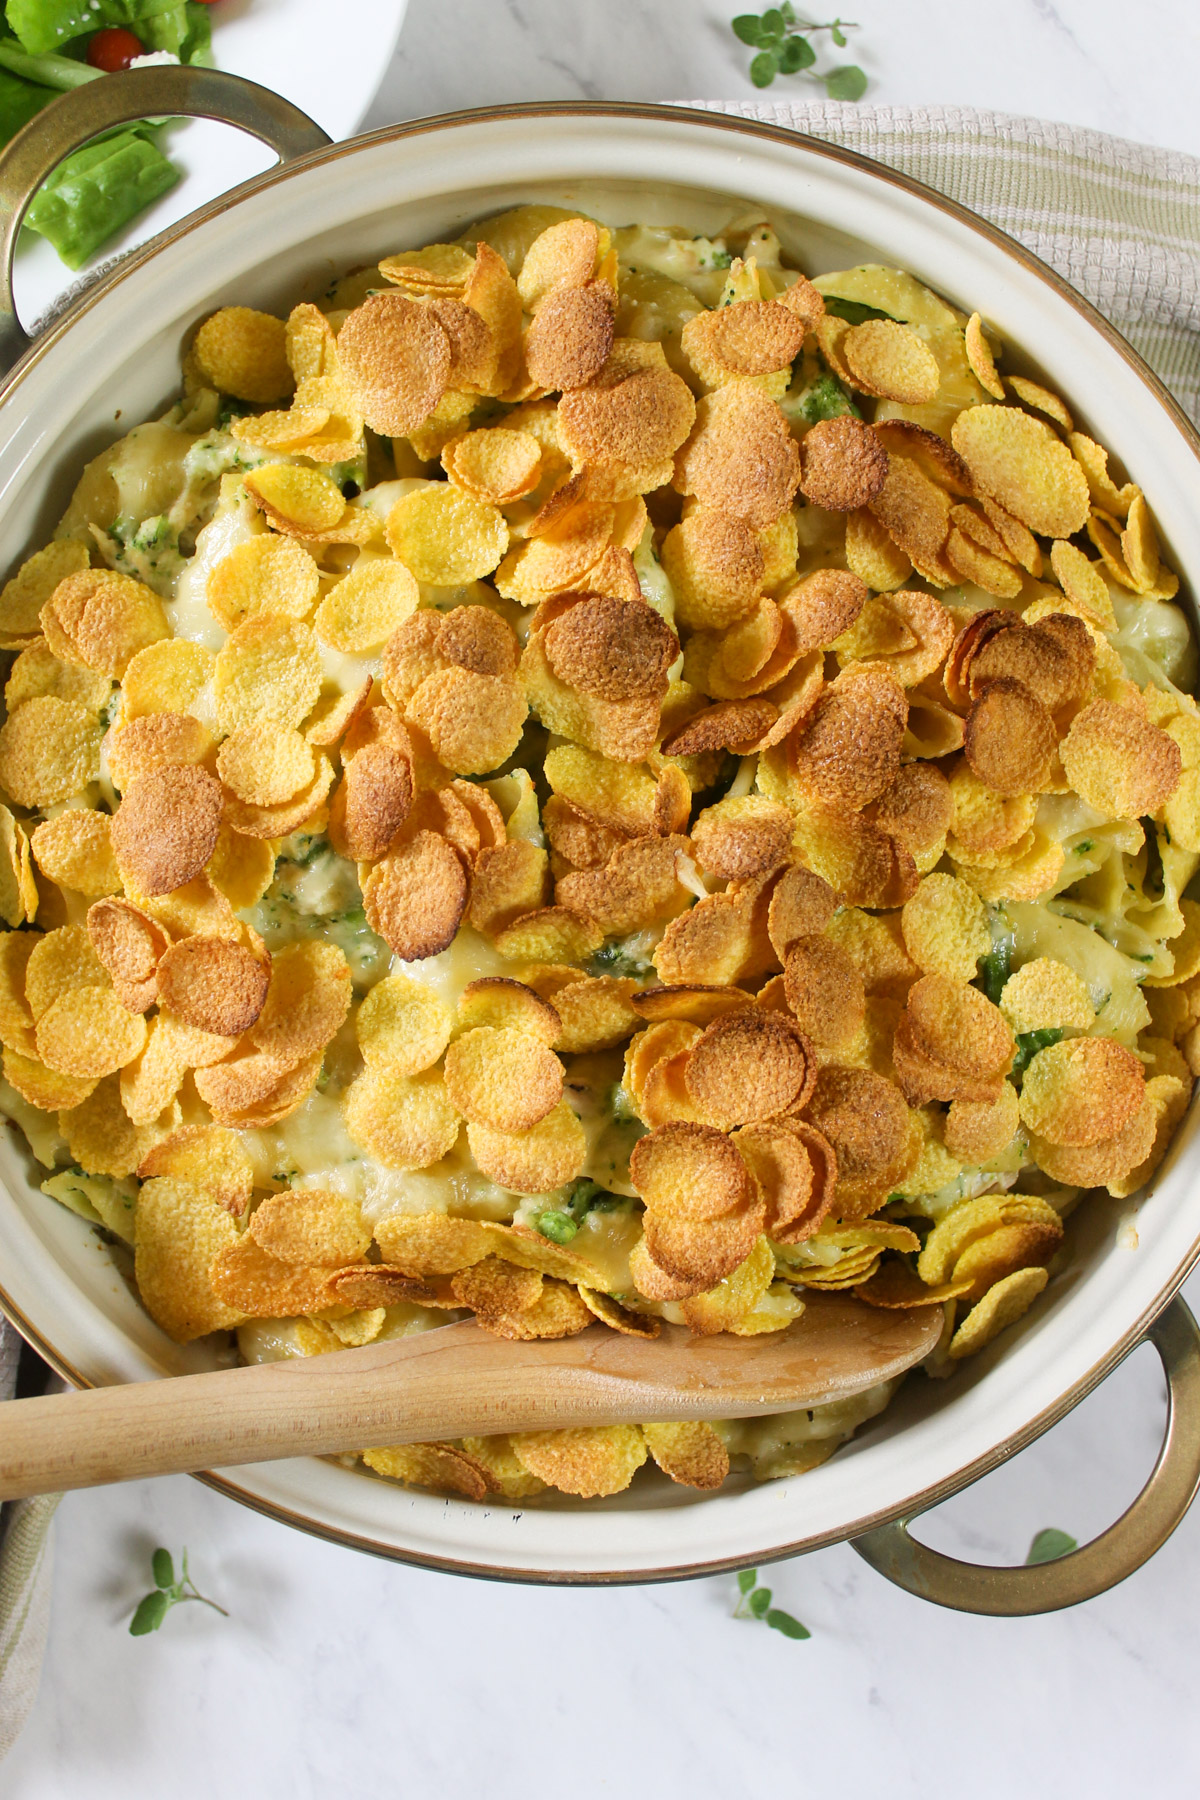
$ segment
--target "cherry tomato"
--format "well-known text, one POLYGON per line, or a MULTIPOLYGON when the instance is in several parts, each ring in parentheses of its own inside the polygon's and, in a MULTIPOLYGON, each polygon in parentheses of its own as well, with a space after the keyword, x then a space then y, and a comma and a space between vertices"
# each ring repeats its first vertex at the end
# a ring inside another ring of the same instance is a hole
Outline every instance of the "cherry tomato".
POLYGON ((87 61, 89 65, 106 73, 118 72, 127 69, 133 60, 146 54, 145 47, 135 34, 124 28, 114 27, 100 30, 91 37, 87 51, 87 61))

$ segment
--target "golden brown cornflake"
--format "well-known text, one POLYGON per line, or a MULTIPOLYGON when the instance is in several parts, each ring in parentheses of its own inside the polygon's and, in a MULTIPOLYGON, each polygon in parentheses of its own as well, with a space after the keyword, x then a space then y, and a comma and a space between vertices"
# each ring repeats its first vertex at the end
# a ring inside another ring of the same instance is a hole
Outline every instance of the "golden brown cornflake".
POLYGON ((662 564, 675 590, 677 615, 682 623, 692 628, 721 628, 746 615, 760 594, 764 575, 763 551, 757 535, 747 522, 717 508, 700 505, 668 533, 662 545, 662 564))
POLYGON ((1031 1267, 1018 1270, 993 1285, 988 1292, 970 1311, 951 1339, 948 1348, 948 1354, 954 1361, 979 1351, 1003 1330, 1022 1316, 1045 1287, 1049 1277, 1044 1267, 1031 1267))
POLYGON ((955 419, 951 435, 954 447, 963 458, 979 491, 988 494, 1032 531, 1053 538, 1068 539, 1085 526, 1089 511, 1089 492, 1082 468, 1048 425, 1015 408, 986 405, 966 409, 955 419))
POLYGON ((262 805, 244 801, 231 792, 227 792, 225 819, 229 826, 245 837, 263 840, 280 840, 308 822, 322 807, 333 781, 333 765, 326 756, 317 755, 316 770, 311 782, 290 799, 275 805, 262 805))
POLYGON ((205 1191, 189 1182, 168 1176, 147 1180, 140 1188, 135 1218, 135 1275, 140 1296, 156 1323, 177 1342, 187 1342, 216 1330, 230 1330, 243 1322, 245 1314, 216 1295, 208 1274, 215 1259, 238 1248, 239 1231, 231 1215, 205 1191))
POLYGON ((166 712, 185 713, 190 709, 212 676, 215 661, 212 651, 187 639, 167 638, 146 647, 137 653, 126 668, 121 687, 121 717, 128 722, 143 716, 166 712))
POLYGON ((906 1262, 898 1259, 884 1261, 868 1279, 854 1283, 855 1298, 882 1309, 902 1310, 940 1304, 957 1298, 967 1293, 972 1285, 969 1281, 949 1282, 934 1286, 925 1285, 906 1262))
POLYGON ((332 1190, 304 1188, 281 1192, 264 1198, 251 1216, 248 1229, 250 1237, 274 1259, 290 1264, 334 1266, 353 1263, 364 1256, 371 1242, 371 1232, 364 1222, 357 1202, 332 1190))
POLYGON ((792 1244, 803 1241, 817 1230, 832 1204, 837 1176, 836 1156, 829 1142, 811 1126, 800 1121, 790 1120, 746 1126, 732 1137, 766 1201, 765 1233, 775 1242, 792 1244))
POLYGON ((470 670, 456 667, 441 670, 425 679, 409 701, 405 717, 424 731, 442 766, 461 774, 482 774, 498 768, 517 747, 527 714, 527 701, 517 681, 506 677, 477 674, 470 670))
POLYGON ((309 939, 277 949, 271 960, 270 982, 262 1008, 250 1034, 250 1042, 261 1052, 296 1061, 326 1047, 338 1032, 348 1013, 352 990, 350 971, 343 952, 334 944, 309 939))
POLYGON ((846 520, 845 554, 849 570, 875 592, 891 592, 903 586, 911 577, 913 570, 911 560, 865 506, 848 514, 846 520))
POLYGON ((700 813, 692 829, 692 849, 701 868, 723 880, 744 879, 767 872, 785 861, 793 827, 789 809, 760 795, 749 795, 717 802, 700 813))
POLYGON ((577 465, 606 461, 638 466, 653 464, 673 455, 686 440, 697 415, 695 401, 682 379, 664 367, 648 367, 636 371, 613 384, 576 389, 563 395, 558 408, 558 426, 563 448, 577 465))
POLYGON ((983 388, 996 400, 1003 401, 1005 397, 1003 382, 997 371, 993 352, 984 331, 980 315, 973 312, 964 330, 964 344, 970 369, 983 388))
POLYGON ((250 1028, 262 1010, 270 978, 269 965, 244 946, 224 938, 196 936, 172 945, 161 957, 157 966, 157 992, 159 1001, 186 1023, 216 1035, 235 1036, 250 1028))
POLYGON ((1134 711, 1108 700, 1095 700, 1076 716, 1060 749, 1067 780, 1082 799, 1106 817, 1132 819, 1155 813, 1178 785, 1182 771, 1182 755, 1175 740, 1134 711))
POLYGON ((603 931, 594 921, 565 907, 554 906, 539 908, 521 915, 494 937, 495 948, 505 959, 527 962, 584 962, 603 945, 603 931))
POLYGON ((1015 1033, 1023 1033, 1048 1028, 1073 1027, 1086 1032, 1095 1021, 1095 1011, 1084 979, 1066 964, 1049 957, 1038 957, 1022 965, 1006 983, 1000 999, 1001 1010, 1015 1033))
POLYGON ((977 696, 988 682, 1001 675, 1021 681, 1052 714, 1079 703, 1088 691, 1097 660, 1093 640, 1083 620, 1064 613, 1050 613, 1034 623, 992 633, 976 646, 965 666, 966 684, 972 696, 977 696))
POLYGON ((173 1176, 211 1193, 225 1209, 236 1216, 244 1212, 250 1201, 253 1182, 253 1165, 240 1139, 231 1131, 215 1125, 190 1125, 181 1127, 162 1138, 144 1154, 136 1172, 141 1180, 162 1176, 173 1176))
POLYGON ((76 702, 92 712, 99 712, 111 695, 111 678, 94 673, 77 663, 63 661, 52 652, 43 638, 35 637, 14 660, 4 691, 5 705, 10 715, 29 699, 49 695, 76 702))
POLYGON ((449 1445, 434 1443, 414 1443, 405 1445, 373 1447, 362 1451, 362 1459, 367 1467, 391 1480, 441 1493, 457 1494, 473 1501, 484 1501, 492 1487, 484 1466, 471 1457, 449 1445))
POLYGON ((1069 437, 1074 429, 1073 419, 1061 398, 1040 384, 1025 377, 1013 376, 1008 378, 1008 386, 1025 407, 1029 407, 1046 415, 1069 437))
POLYGON ((168 894, 201 873, 216 845, 222 809, 222 791, 219 783, 199 767, 167 766, 136 777, 126 791, 111 824, 111 842, 127 884, 146 896, 168 894))
POLYGON ((587 1140, 583 1128, 565 1099, 527 1131, 511 1132, 474 1122, 467 1124, 467 1142, 478 1167, 486 1176, 514 1193, 536 1194, 550 1192, 578 1176, 587 1158, 587 1140))
POLYGON ((1076 459, 1084 471, 1093 503, 1098 508, 1122 520, 1127 516, 1130 506, 1140 491, 1134 483, 1128 482, 1119 490, 1108 470, 1108 452, 1083 433, 1071 433, 1068 440, 1076 459))
POLYGON ((959 983, 974 980, 979 959, 990 952, 992 944, 983 904, 973 889, 953 875, 935 873, 925 876, 916 894, 906 903, 902 913, 902 928, 907 952, 924 973, 941 975, 959 983))
POLYGON ((574 1054, 590 1053, 618 1047, 637 1028, 640 1020, 631 1003, 638 986, 634 979, 617 977, 585 977, 567 982, 554 993, 552 1005, 560 1020, 560 1027, 552 1045, 559 1053, 574 1054))
POLYGON ((75 987, 106 984, 107 976, 85 930, 78 926, 65 926, 45 934, 25 934, 13 945, 6 936, 4 942, 12 960, 13 976, 22 975, 24 996, 32 1022, 36 1022, 55 1000, 75 987))
POLYGON ((349 761, 330 808, 329 837, 338 853, 358 862, 375 861, 385 854, 410 810, 412 799, 412 773, 410 760, 392 744, 376 743, 366 745, 349 761))
POLYGON ((822 933, 835 912, 836 897, 828 882, 805 867, 797 865, 786 870, 772 889, 768 914, 768 927, 771 943, 780 961, 784 960, 795 941, 822 933))
POLYGON ((711 1425, 696 1421, 670 1424, 648 1424, 642 1427, 645 1442, 655 1463, 673 1482, 707 1491, 714 1490, 722 1485, 729 1471, 729 1455, 721 1439, 711 1425))
POLYGON ((509 1132, 526 1130, 548 1114, 562 1098, 562 1065, 545 1044, 526 1032, 509 1028, 476 1027, 457 1039, 446 1052, 445 1065, 446 1090, 459 1111, 471 1121, 509 1132))
POLYGON ((903 689, 891 674, 882 669, 859 670, 847 669, 830 685, 789 743, 789 758, 796 783, 814 806, 860 810, 889 786, 898 771, 907 710, 903 689))
POLYGON ((378 982, 369 992, 356 1014, 355 1027, 359 1047, 367 1067, 403 1076, 416 1076, 436 1063, 450 1040, 452 1021, 449 1009, 431 989, 397 974, 378 982))
POLYGON ((170 765, 196 765, 204 761, 212 747, 212 739, 206 727, 193 715, 181 713, 154 713, 135 719, 124 725, 114 725, 107 734, 103 746, 113 784, 122 791, 128 788, 136 777, 170 765))
POLYGON ((899 841, 913 854, 923 872, 932 865, 921 858, 931 858, 940 853, 953 820, 953 800, 949 782, 938 768, 928 763, 916 762, 903 765, 893 782, 871 805, 866 814, 868 820, 899 841))
POLYGON ((788 308, 767 300, 735 301, 713 313, 712 345, 725 368, 739 375, 755 377, 789 369, 801 349, 805 333, 804 321, 788 308))
POLYGON ((136 652, 170 635, 160 599, 150 588, 126 575, 107 569, 86 569, 63 579, 41 609, 41 625, 50 649, 63 660, 78 663, 102 675, 119 678, 136 652))
POLYGON ((542 462, 542 447, 536 437, 528 431, 499 426, 468 432, 452 439, 442 452, 441 462, 452 483, 480 501, 495 506, 508 505, 533 489, 538 484, 542 462))
POLYGON ((891 451, 884 485, 870 503, 870 511, 921 574, 935 585, 943 587, 954 584, 954 571, 942 556, 950 530, 950 500, 943 488, 929 478, 914 459, 891 451))
POLYGON ((524 839, 514 839, 502 845, 481 852, 476 866, 471 894, 470 923, 485 935, 494 936, 523 915, 539 908, 548 896, 548 864, 545 852, 524 839))
POLYGON ((807 1109, 808 1120, 832 1147, 836 1159, 837 1181, 833 1202, 836 1213, 844 1220, 859 1218, 876 1209, 916 1160, 908 1111, 901 1092, 893 1082, 869 1070, 829 1066, 821 1071, 807 1109))
POLYGON ((900 841, 856 813, 814 812, 798 818, 793 848, 812 870, 826 880, 844 904, 884 909, 902 906, 917 888, 920 881, 913 856, 900 841))
POLYGON ((84 809, 70 809, 35 827, 30 840, 33 855, 41 872, 50 879, 93 899, 117 892, 121 886, 121 876, 112 850, 109 815, 84 809))
POLYGON ((630 1161, 631 1182, 645 1201, 648 1212, 666 1219, 710 1223, 746 1207, 753 1200, 754 1190, 750 1176, 732 1140, 707 1124, 677 1122, 660 1126, 636 1142, 630 1161))
POLYGON ((508 542, 508 527, 498 509, 447 482, 427 484, 403 496, 389 512, 386 527, 389 546, 418 581, 440 586, 460 586, 491 573, 501 560, 508 542))
POLYGON ((553 1045, 561 1030, 561 1019, 554 1006, 532 988, 509 977, 487 977, 468 983, 459 998, 457 1012, 459 1025, 467 1030, 478 1027, 503 1028, 527 1032, 549 1046, 553 1045))
POLYGON ((581 871, 563 877, 556 883, 556 903, 595 920, 607 936, 625 936, 681 912, 688 898, 677 877, 677 857, 687 848, 685 838, 645 837, 617 847, 603 870, 581 871))
POLYGON ((88 568, 88 546, 74 539, 63 539, 51 543, 28 558, 0 591, 0 649, 23 648, 33 644, 41 635, 40 611, 63 579, 88 568))
POLYGON ((680 492, 695 495, 702 504, 743 519, 761 531, 775 522, 790 505, 800 480, 800 452, 778 407, 751 381, 736 378, 703 399, 696 408, 694 428, 677 457, 675 483, 680 492))
POLYGON ((337 351, 343 374, 369 426, 385 436, 405 437, 432 415, 448 386, 451 368, 451 345, 447 331, 432 311, 398 293, 372 295, 347 316, 338 334, 337 351))
POLYGON ((78 795, 99 775, 102 726, 94 714, 78 703, 47 695, 28 700, 0 726, 0 786, 18 805, 33 808, 48 806, 78 795))
POLYGON ((727 1014, 709 1025, 691 1052, 685 1072, 687 1090, 706 1115, 728 1128, 802 1109, 816 1075, 816 1060, 806 1035, 785 1014, 747 1009, 727 1014))
POLYGON ((361 656, 376 652, 417 608, 420 593, 415 578, 401 562, 380 557, 358 563, 323 599, 312 622, 319 640, 344 654, 361 656))
POLYGON ((848 415, 816 422, 803 438, 801 449, 802 472, 800 490, 809 502, 827 511, 848 512, 867 507, 882 489, 888 469, 888 455, 876 433, 865 423, 848 415))
POLYGON ((549 1485, 582 1498, 595 1498, 624 1491, 647 1456, 646 1442, 639 1426, 622 1425, 512 1434, 509 1442, 520 1464, 549 1485))
POLYGON ((80 986, 60 995, 38 1016, 35 1031, 38 1054, 47 1067, 63 1073, 94 1079, 113 1073, 136 1057, 144 1045, 146 1029, 143 1019, 125 1009, 110 986, 80 986))
POLYGON ((237 545, 216 563, 207 578, 206 595, 210 610, 227 631, 231 631, 250 617, 267 612, 302 620, 310 614, 318 599, 319 579, 316 565, 310 553, 291 538, 265 532, 237 545))
POLYGON ((985 1163, 1001 1155, 1011 1142, 1019 1126, 1019 1098, 1011 1083, 1006 1081, 997 1100, 985 1103, 956 1100, 949 1106, 944 1129, 945 1145, 949 1152, 966 1164, 985 1163))
POLYGON ((118 1077, 110 1076, 98 1084, 85 1101, 62 1112, 59 1123, 72 1159, 87 1173, 105 1175, 122 1181, 134 1172, 145 1150, 148 1133, 139 1131, 122 1106, 118 1077))
POLYGON ((701 1026, 727 1014, 754 1005, 753 997, 739 988, 691 984, 678 986, 655 985, 637 990, 630 995, 630 1007, 635 1018, 651 1022, 682 1020, 701 1026))
POLYGON ((873 429, 890 455, 901 455, 910 459, 934 482, 951 494, 966 498, 973 497, 975 490, 970 473, 963 459, 945 438, 935 431, 904 418, 889 418, 876 421, 873 429))
POLYGON ((1016 599, 1022 590, 1022 577, 1009 562, 981 545, 976 534, 965 532, 956 519, 952 524, 945 548, 945 556, 960 576, 994 596, 1005 599, 1016 599))
POLYGON ((203 322, 193 344, 193 354, 206 383, 220 392, 260 405, 286 397, 293 389, 294 379, 287 360, 284 322, 271 315, 242 306, 223 307, 203 322))
POLYGON ((110 976, 119 998, 130 1011, 144 1012, 157 998, 156 967, 169 946, 170 939, 163 927, 128 900, 121 898, 103 898, 89 909, 87 923, 88 935, 98 957, 110 976))
POLYGON ((1116 630, 1116 622, 1111 596, 1100 565, 1093 562, 1074 545, 1060 541, 1052 546, 1050 559, 1052 570, 1067 596, 1087 618, 1094 619, 1104 630, 1116 630))
POLYGON ((1015 1040, 999 1009, 977 989, 964 982, 939 973, 924 975, 908 992, 905 1022, 915 1048, 927 1057, 965 1075, 986 1078, 1007 1073, 1015 1053, 1015 1040))
POLYGON ((586 595, 551 623, 545 633, 546 654, 552 670, 564 683, 605 701, 621 701, 646 695, 660 699, 667 691, 667 672, 679 652, 678 638, 654 608, 643 603, 636 606, 600 595, 586 595))
POLYGON ((451 944, 466 906, 468 883, 459 857, 445 838, 429 831, 419 831, 410 842, 399 845, 374 867, 362 892, 368 923, 403 960, 419 960, 439 953, 451 944))
POLYGON ((409 292, 432 295, 458 293, 464 288, 474 267, 474 258, 468 251, 455 244, 434 244, 421 249, 404 251, 382 259, 379 264, 380 273, 393 284, 409 292))
POLYGON ((283 725, 298 726, 311 709, 320 691, 322 672, 320 655, 312 632, 304 623, 268 612, 250 618, 232 632, 218 654, 212 683, 219 722, 224 733, 267 720, 283 725))
POLYGON ((1021 1120, 1030 1130, 1054 1145, 1085 1148, 1115 1136, 1127 1126, 1143 1102, 1145 1087, 1144 1067, 1136 1054, 1110 1038, 1080 1037, 1062 1041, 1038 1052, 1026 1068, 1021 1095, 1021 1120))
POLYGON ((525 252, 517 282, 520 298, 529 311, 536 312, 541 301, 557 288, 580 288, 593 278, 600 249, 600 229, 591 219, 569 218, 552 224, 535 237, 525 252))
POLYGON ((840 353, 855 383, 864 392, 905 404, 923 404, 935 398, 940 382, 940 372, 935 357, 914 330, 891 319, 873 319, 851 327, 841 340, 840 353))
POLYGON ((601 285, 560 289, 544 299, 525 335, 525 360, 531 380, 545 392, 583 388, 604 366, 612 347, 614 331, 610 291, 601 285))
POLYGON ((96 1079, 83 1077, 50 1068, 33 1056, 27 1056, 6 1045, 3 1052, 3 1077, 28 1104, 42 1111, 61 1112, 82 1105, 95 1088, 96 1079))
POLYGON ((244 1128, 265 1127, 278 1122, 298 1109, 312 1092, 321 1068, 322 1057, 319 1051, 299 1062, 250 1050, 196 1071, 194 1079, 197 1091, 218 1123, 244 1128))
POLYGON ((969 765, 979 780, 993 791, 1007 797, 1016 797, 1043 787, 1057 742, 1052 718, 1044 705, 1023 683, 1007 676, 990 680, 968 714, 964 729, 964 750, 969 765))
POLYGON ((459 1130, 459 1115, 443 1080, 429 1073, 413 1080, 388 1070, 369 1068, 353 1082, 344 1099, 344 1113, 349 1134, 386 1167, 401 1169, 421 1169, 441 1159, 453 1146, 459 1130))
POLYGON ((790 944, 783 963, 786 1001, 802 1032, 822 1050, 836 1051, 849 1045, 860 1030, 865 1016, 865 992, 861 975, 845 951, 825 936, 801 936, 790 944))
POLYGON ((317 767, 313 752, 304 736, 292 727, 282 726, 268 720, 256 725, 241 726, 224 740, 217 753, 217 774, 233 795, 251 804, 274 805, 290 799, 311 783, 317 767))

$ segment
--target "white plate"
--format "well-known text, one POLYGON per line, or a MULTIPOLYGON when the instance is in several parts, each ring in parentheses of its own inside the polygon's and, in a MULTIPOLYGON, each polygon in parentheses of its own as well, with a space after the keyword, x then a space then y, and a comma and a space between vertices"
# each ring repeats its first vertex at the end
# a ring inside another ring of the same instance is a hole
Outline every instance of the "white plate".
MULTIPOLYGON (((365 115, 390 60, 407 6, 407 0, 352 0, 353 29, 346 29, 340 9, 329 0, 219 0, 212 8, 214 58, 218 66, 271 88, 303 109, 335 140, 350 136, 365 115)), ((190 121, 168 129, 162 146, 184 175, 161 200, 136 218, 126 232, 108 242, 95 260, 97 265, 129 249, 272 164, 272 152, 248 135, 208 121, 190 121)), ((27 328, 73 283, 87 274, 68 270, 50 244, 26 231, 14 270, 18 314, 27 328)))

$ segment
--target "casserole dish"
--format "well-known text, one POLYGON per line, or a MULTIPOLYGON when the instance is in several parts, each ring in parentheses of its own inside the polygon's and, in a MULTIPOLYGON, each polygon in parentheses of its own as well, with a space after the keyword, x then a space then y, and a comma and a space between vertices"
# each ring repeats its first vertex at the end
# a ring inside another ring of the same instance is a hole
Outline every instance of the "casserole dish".
MULTIPOLYGON (((0 350, 15 363, 0 394, 7 429, 0 453, 0 548, 10 565, 46 536, 81 462, 113 437, 115 420, 150 417, 173 387, 181 338, 196 318, 234 300, 276 310, 299 291, 320 293, 335 270, 371 262, 397 245, 451 237, 472 219, 527 199, 568 206, 618 225, 634 218, 710 231, 747 203, 769 210, 793 255, 812 273, 869 258, 899 263, 958 303, 983 304, 1006 340, 1038 356, 1029 373, 1052 377, 1090 433, 1117 446, 1132 478, 1152 486, 1164 535, 1185 575, 1200 568, 1200 535, 1189 507, 1200 445, 1173 403, 1116 334, 1033 258, 950 203, 851 154, 746 122, 658 107, 525 106, 419 122, 337 147, 277 97, 209 71, 152 70, 96 85, 47 108, 0 159, 0 207, 7 266, 23 208, 48 168, 95 132, 144 113, 196 113, 244 126, 277 148, 282 165, 158 239, 95 286, 26 353, 8 289, 0 294, 0 350)), ((1186 1120, 1149 1194, 1139 1203, 1093 1203, 1073 1226, 1073 1261, 1020 1326, 949 1384, 912 1383, 880 1422, 831 1462, 803 1477, 703 1500, 649 1485, 598 1506, 477 1507, 372 1481, 335 1463, 298 1462, 207 1477, 232 1496, 301 1527, 360 1548, 459 1572, 544 1581, 637 1581, 692 1576, 852 1538, 869 1561, 912 1590, 957 1607, 994 1612, 1042 1611, 1096 1594, 1146 1559, 1179 1520, 1200 1480, 1200 1351, 1191 1318, 1173 1296, 1200 1248, 1200 1207, 1189 1173, 1194 1124, 1186 1120), (1020 1449, 1093 1386, 1149 1331, 1168 1369, 1173 1405, 1164 1453, 1144 1495, 1110 1533, 1058 1564, 1027 1571, 972 1570, 915 1545, 902 1523, 1020 1449)), ((76 1383, 139 1379, 204 1366, 212 1345, 172 1346, 139 1308, 102 1245, 81 1221, 46 1206, 14 1144, 0 1146, 0 1304, 51 1361, 76 1383)))

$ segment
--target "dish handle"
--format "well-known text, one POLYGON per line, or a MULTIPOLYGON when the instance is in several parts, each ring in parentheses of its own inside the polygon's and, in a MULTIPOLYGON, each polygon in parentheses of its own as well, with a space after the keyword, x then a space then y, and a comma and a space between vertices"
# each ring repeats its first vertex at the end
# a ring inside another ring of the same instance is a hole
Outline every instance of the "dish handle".
POLYGON ((207 118, 245 130, 275 151, 282 163, 327 146, 332 140, 307 114, 279 95, 240 76, 212 69, 164 65, 116 74, 63 93, 35 115, 0 154, 0 374, 8 371, 31 342, 16 316, 12 285, 13 258, 22 219, 43 181, 61 161, 104 131, 148 117, 179 116, 207 118))
POLYGON ((1158 1550, 1181 1521, 1200 1487, 1200 1328, 1185 1302, 1176 1296, 1139 1342, 1151 1341, 1160 1356, 1167 1382, 1168 1412, 1164 1442, 1148 1482, 1126 1512, 1095 1540, 1052 1562, 1024 1567, 989 1567, 959 1561, 916 1541, 907 1530, 916 1512, 852 1539, 853 1548, 880 1574, 916 1596, 953 1609, 992 1616, 1030 1616, 1069 1607, 1102 1594, 1134 1572, 1158 1550))

